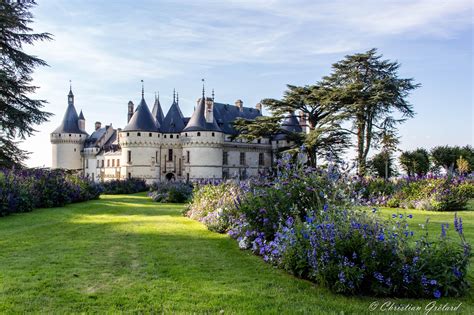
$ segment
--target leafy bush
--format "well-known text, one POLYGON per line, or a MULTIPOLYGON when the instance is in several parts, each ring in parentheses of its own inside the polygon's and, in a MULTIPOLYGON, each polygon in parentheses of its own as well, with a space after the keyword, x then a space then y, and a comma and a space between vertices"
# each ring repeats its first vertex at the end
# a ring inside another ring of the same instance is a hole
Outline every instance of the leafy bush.
POLYGON ((0 216, 7 215, 13 213, 30 211, 36 208, 56 207, 65 205, 70 203, 84 201, 92 199, 97 199, 102 191, 102 187, 100 185, 83 178, 71 174, 63 170, 30 169, 20 170, 14 170, 0 169, 0 216))
MULTIPOLYGON (((462 220, 455 215, 453 231, 443 224, 440 239, 428 238, 428 232, 418 237, 407 226, 412 217, 394 214, 392 221, 381 220, 375 209, 371 212, 351 209, 350 202, 357 201, 360 192, 354 192, 354 188, 367 187, 367 196, 377 193, 390 195, 402 190, 417 195, 424 183, 417 183, 415 188, 405 181, 399 183, 378 181, 372 183, 355 180, 331 165, 324 170, 307 169, 284 160, 279 162, 276 177, 263 180, 201 186, 196 188, 187 215, 206 224, 210 230, 227 233, 237 240, 240 248, 249 249, 269 263, 273 264, 299 277, 305 278, 325 286, 336 292, 347 294, 364 294, 377 296, 424 297, 459 296, 468 290, 467 271, 472 249, 463 236, 462 220)), ((462 195, 468 186, 459 185, 462 195)))
POLYGON ((130 178, 123 180, 114 180, 108 181, 103 183, 104 193, 107 194, 129 194, 147 191, 148 187, 145 180, 136 178, 130 178))
POLYGON ((221 184, 196 185, 193 192, 193 198, 185 214, 186 216, 204 223, 208 228, 210 230, 221 233, 225 232, 230 228, 232 219, 236 217, 236 212, 238 201, 243 192, 241 187, 235 183, 229 182, 225 182, 221 184))
POLYGON ((368 205, 410 208, 437 211, 460 210, 466 208, 469 199, 474 198, 474 180, 464 177, 416 177, 389 181, 383 181, 376 179, 363 179, 358 181, 354 186, 358 192, 360 203, 368 205))
POLYGON ((153 183, 150 187, 150 191, 149 195, 153 200, 157 202, 172 203, 181 203, 188 202, 192 195, 192 185, 186 183, 180 182, 172 182, 169 181, 165 182, 157 182, 153 183))

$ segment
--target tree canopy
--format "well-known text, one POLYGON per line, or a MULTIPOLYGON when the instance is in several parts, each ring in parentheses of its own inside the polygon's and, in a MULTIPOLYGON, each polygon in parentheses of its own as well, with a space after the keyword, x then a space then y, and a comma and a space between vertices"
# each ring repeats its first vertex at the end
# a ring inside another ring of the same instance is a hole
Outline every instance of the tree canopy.
POLYGON ((35 41, 51 40, 51 33, 35 33, 28 25, 34 21, 30 9, 37 4, 33 1, 1 1, 0 6, 0 137, 0 166, 9 167, 20 166, 27 156, 27 152, 18 148, 18 140, 23 139, 27 136, 31 136, 35 132, 34 125, 46 122, 51 113, 41 111, 47 101, 30 98, 38 87, 31 85, 32 79, 31 75, 35 67, 47 65, 45 61, 35 56, 26 54, 23 50, 24 45, 32 45, 35 41))

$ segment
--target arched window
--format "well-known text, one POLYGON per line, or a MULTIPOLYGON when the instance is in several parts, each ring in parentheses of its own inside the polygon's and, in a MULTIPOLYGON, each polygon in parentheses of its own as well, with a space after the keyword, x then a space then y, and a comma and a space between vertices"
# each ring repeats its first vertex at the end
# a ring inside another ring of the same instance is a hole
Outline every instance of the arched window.
POLYGON ((197 132, 197 135, 198 137, 202 135, 201 134, 200 132, 197 132))

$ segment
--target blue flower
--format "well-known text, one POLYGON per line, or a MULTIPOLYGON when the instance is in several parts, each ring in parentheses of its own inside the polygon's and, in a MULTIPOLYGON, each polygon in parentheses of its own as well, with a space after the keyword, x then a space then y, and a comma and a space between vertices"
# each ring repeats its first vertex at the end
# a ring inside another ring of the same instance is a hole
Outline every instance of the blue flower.
POLYGON ((437 299, 439 299, 441 296, 441 292, 439 290, 435 290, 433 293, 434 297, 437 299))
POLYGON ((396 214, 392 214, 392 218, 396 218, 398 216, 396 214))
POLYGON ((385 239, 385 238, 383 233, 380 233, 377 238, 379 241, 384 241, 385 239))
POLYGON ((407 217, 411 219, 412 217, 413 219, 413 215, 411 214, 410 213, 407 217))
POLYGON ((378 209, 374 208, 372 209, 372 213, 375 213, 377 210, 378 209))
POLYGON ((433 279, 433 280, 430 281, 431 286, 432 285, 436 285, 437 283, 437 281, 433 279))
POLYGON ((376 280, 377 279, 379 282, 383 282, 384 278, 384 277, 381 273, 377 272, 374 272, 374 276, 376 280))

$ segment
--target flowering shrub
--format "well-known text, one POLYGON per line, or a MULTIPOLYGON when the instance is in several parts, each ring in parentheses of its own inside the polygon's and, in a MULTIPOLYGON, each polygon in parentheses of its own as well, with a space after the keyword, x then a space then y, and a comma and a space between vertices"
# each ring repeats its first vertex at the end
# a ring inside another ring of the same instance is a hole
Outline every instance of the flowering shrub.
POLYGON ((149 195, 153 200, 157 202, 172 203, 181 203, 188 202, 192 195, 192 185, 186 183, 180 182, 172 182, 169 181, 165 182, 156 182, 151 185, 149 195))
POLYGON ((123 180, 113 180, 102 183, 103 188, 105 194, 129 194, 141 192, 145 191, 149 188, 146 184, 145 180, 136 178, 131 178, 123 180))
POLYGON ((360 200, 362 204, 370 205, 409 208, 438 211, 455 210, 465 209, 469 199, 474 198, 474 183, 473 178, 460 177, 428 177, 408 178, 391 181, 384 181, 380 179, 361 179, 355 182, 354 186, 359 195, 360 200))
MULTIPOLYGON (((419 236, 409 229, 409 222, 413 216, 394 215, 390 221, 380 219, 375 208, 370 212, 352 209, 350 204, 360 194, 354 191, 354 182, 342 169, 330 165, 324 170, 309 169, 282 159, 278 164, 276 177, 245 182, 203 186, 197 187, 187 215, 204 223, 213 231, 228 232, 230 236, 236 239, 241 249, 249 249, 269 263, 273 264, 299 277, 305 278, 325 286, 336 292, 347 294, 363 294, 379 296, 424 297, 459 296, 468 289, 467 271, 472 249, 463 236, 462 219, 456 216, 452 225, 442 224, 439 239, 429 237, 426 227, 423 235, 419 236)), ((396 182, 389 188, 378 182, 369 187, 374 190, 395 193, 399 188, 396 182)))
POLYGON ((221 184, 215 184, 201 185, 197 184, 194 189, 192 202, 191 202, 186 211, 185 215, 193 219, 200 221, 206 225, 209 230, 222 233, 227 231, 230 227, 233 219, 235 219, 237 215, 236 213, 238 201, 243 192, 242 188, 238 184, 230 182, 224 182, 221 184))
POLYGON ((78 202, 98 198, 102 190, 101 186, 92 182, 87 179, 70 174, 63 170, 30 169, 22 170, 14 170, 0 169, 0 216, 7 215, 13 213, 30 211, 36 208, 54 207, 63 206, 69 203, 78 202))

